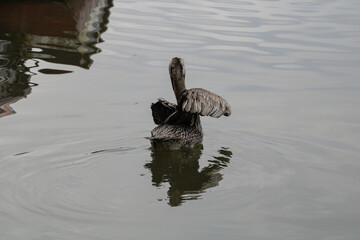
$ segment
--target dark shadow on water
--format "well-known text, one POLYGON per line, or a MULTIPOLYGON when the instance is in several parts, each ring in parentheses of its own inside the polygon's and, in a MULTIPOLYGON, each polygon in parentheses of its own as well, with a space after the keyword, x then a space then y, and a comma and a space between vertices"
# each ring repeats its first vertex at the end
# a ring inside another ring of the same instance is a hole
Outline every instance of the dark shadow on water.
POLYGON ((29 70, 35 67, 40 74, 64 74, 73 72, 65 69, 57 69, 58 65, 54 65, 54 68, 47 68, 41 69, 41 61, 45 61, 53 64, 68 65, 89 69, 93 62, 91 56, 101 51, 95 44, 102 42, 101 34, 106 31, 110 13, 110 9, 113 5, 112 0, 53 0, 49 1, 41 0, 25 1, 0 1, 0 117, 16 113, 9 105, 25 97, 31 92, 31 88, 35 85, 30 82, 30 78, 35 74, 29 70))
POLYGON ((202 154, 203 145, 198 145, 197 147, 190 149, 171 150, 151 149, 151 155, 152 161, 146 164, 144 166, 152 172, 152 181, 154 186, 159 187, 164 183, 169 183, 170 186, 168 192, 168 204, 172 206, 179 206, 186 201, 200 199, 206 189, 218 186, 223 177, 220 171, 228 165, 232 156, 230 149, 223 147, 218 151, 218 154, 208 161, 208 165, 200 170, 199 160, 202 154))

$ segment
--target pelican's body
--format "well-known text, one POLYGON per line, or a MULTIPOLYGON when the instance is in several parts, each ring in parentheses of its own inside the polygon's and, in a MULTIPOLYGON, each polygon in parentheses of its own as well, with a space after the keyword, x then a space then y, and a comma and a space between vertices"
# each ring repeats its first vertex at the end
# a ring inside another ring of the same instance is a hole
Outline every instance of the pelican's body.
POLYGON ((177 104, 170 103, 163 99, 159 99, 158 102, 152 104, 151 107, 154 121, 158 126, 152 130, 150 139, 154 148, 163 147, 161 148, 174 149, 184 147, 192 147, 202 142, 203 134, 200 120, 200 116, 209 116, 218 118, 223 115, 228 116, 231 114, 231 108, 227 101, 215 94, 206 90, 200 88, 186 89, 185 84, 185 68, 183 59, 179 58, 173 58, 169 66, 169 72, 174 92, 177 100, 177 104))

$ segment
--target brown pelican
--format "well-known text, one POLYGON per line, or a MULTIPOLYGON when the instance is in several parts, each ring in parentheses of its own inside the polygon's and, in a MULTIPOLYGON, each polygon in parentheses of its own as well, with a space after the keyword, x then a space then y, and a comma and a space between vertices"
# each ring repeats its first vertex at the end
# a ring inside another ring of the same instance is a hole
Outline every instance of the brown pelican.
POLYGON ((228 117, 231 113, 231 108, 228 102, 221 97, 209 91, 199 88, 186 89, 185 84, 185 68, 183 59, 175 57, 171 61, 169 65, 169 72, 173 89, 177 100, 177 104, 171 103, 163 99, 160 99, 151 105, 153 120, 158 126, 152 130, 150 139, 153 147, 156 148, 175 149, 183 147, 192 147, 202 142, 203 135, 200 120, 200 116, 209 116, 217 118, 223 115, 228 117))

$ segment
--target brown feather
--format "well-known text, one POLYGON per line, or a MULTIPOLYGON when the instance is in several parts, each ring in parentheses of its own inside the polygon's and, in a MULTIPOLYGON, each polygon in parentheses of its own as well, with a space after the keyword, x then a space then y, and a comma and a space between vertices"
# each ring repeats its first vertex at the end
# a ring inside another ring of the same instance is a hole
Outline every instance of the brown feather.
POLYGON ((221 97, 213 93, 203 89, 199 88, 194 88, 184 91, 182 95, 179 102, 182 107, 183 111, 191 113, 197 113, 203 116, 209 116, 218 118, 223 115, 228 116, 231 114, 231 108, 229 103, 221 97))

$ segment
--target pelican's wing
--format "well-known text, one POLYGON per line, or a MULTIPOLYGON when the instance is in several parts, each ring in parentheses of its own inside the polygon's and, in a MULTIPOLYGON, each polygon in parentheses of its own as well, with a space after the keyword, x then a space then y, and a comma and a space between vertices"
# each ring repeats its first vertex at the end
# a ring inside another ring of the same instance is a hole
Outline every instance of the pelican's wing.
POLYGON ((160 98, 156 103, 152 103, 151 107, 152 111, 153 121, 154 119, 155 124, 159 125, 164 123, 167 118, 174 113, 177 109, 177 105, 171 103, 165 100, 160 98))
POLYGON ((153 119, 155 124, 159 125, 166 124, 174 125, 175 124, 183 124, 191 126, 193 126, 196 122, 198 118, 198 114, 194 114, 186 112, 184 112, 178 109, 178 106, 165 100, 165 99, 160 98, 156 103, 152 103, 151 107, 153 119))
POLYGON ((217 118, 223 115, 228 117, 231 113, 231 106, 226 100, 219 96, 213 93, 203 89, 199 88, 190 89, 185 91, 182 95, 179 102, 179 107, 181 107, 182 111, 192 113, 197 113, 203 116, 209 116, 217 118))

